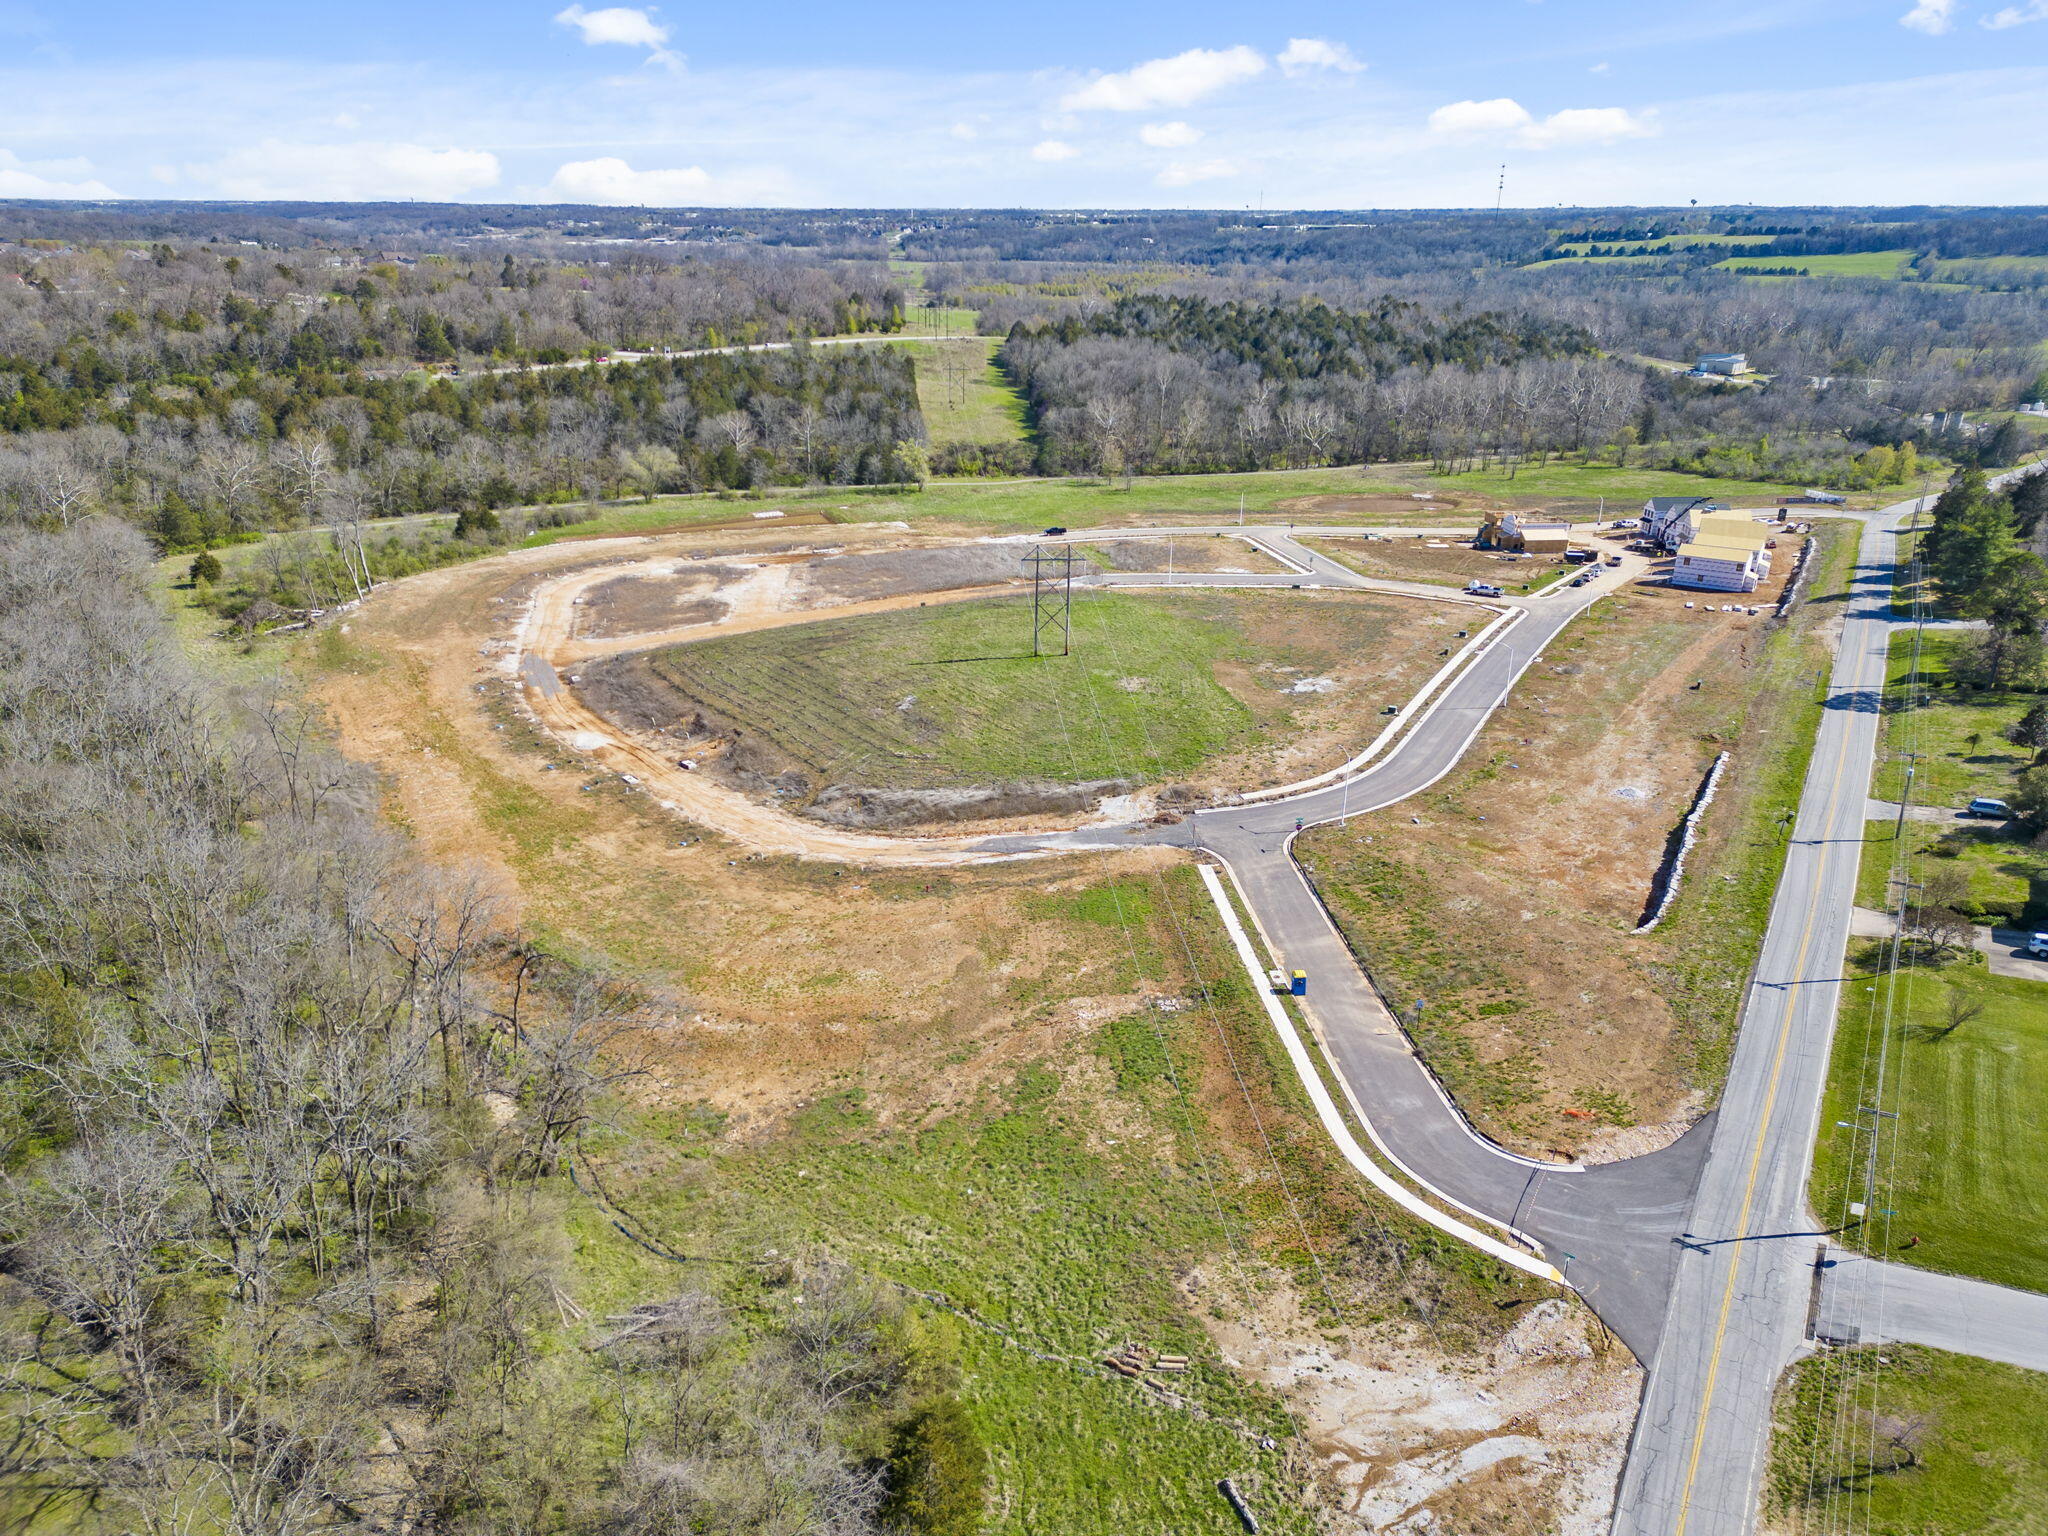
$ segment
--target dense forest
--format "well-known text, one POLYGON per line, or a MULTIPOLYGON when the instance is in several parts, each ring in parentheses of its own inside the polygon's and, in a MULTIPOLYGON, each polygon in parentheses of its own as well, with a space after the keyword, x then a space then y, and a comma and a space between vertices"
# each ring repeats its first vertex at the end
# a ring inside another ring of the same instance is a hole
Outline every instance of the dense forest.
POLYGON ((9 1426, 0 1457, 11 1526, 32 1512, 48 1528, 148 1531, 691 1532, 858 1536, 914 1508, 971 1520, 983 1453, 952 1396, 949 1358, 894 1293, 817 1253, 718 1266, 672 1264, 673 1281, 607 1319, 575 1304, 561 1190, 573 1176, 592 1186, 579 1141, 625 1069, 623 1049, 664 1000, 535 950, 504 919, 480 876, 428 866, 375 816, 376 786, 324 744, 304 703, 277 685, 233 694, 183 661, 147 587, 148 549, 132 528, 94 517, 59 531, 0 529, 0 1085, 7 1137, 0 1191, 0 1313, 9 1426))
POLYGON ((163 246, 15 252, 13 282, 0 281, 0 498, 19 516, 62 524, 85 510, 114 509, 147 527, 170 549, 218 541, 258 528, 428 511, 486 509, 616 494, 792 482, 861 483, 901 478, 900 449, 921 437, 910 364, 883 349, 850 347, 662 355, 593 368, 579 362, 614 347, 698 351, 895 325, 896 293, 879 267, 758 261, 668 264, 628 261, 599 268, 508 254, 496 262, 371 262, 310 248, 281 261, 163 246))
POLYGON ((174 204, 18 205, 0 211, 0 510, 51 527, 101 509, 135 521, 167 549, 195 549, 256 531, 455 511, 473 532, 501 512, 660 492, 900 482, 938 473, 1133 473, 1422 460, 1441 470, 1590 454, 1633 467, 1858 489, 1903 484, 1925 465, 2006 466, 2030 448, 2017 422, 1963 419, 2048 394, 2048 296, 2024 261, 2048 240, 2048 217, 2034 210, 1650 210, 1565 219, 1530 211, 1245 215, 174 204), (886 347, 802 345, 809 337, 905 335, 906 279, 883 258, 923 257, 915 301, 971 309, 1030 413, 1027 442, 931 442, 911 357, 886 347), (1714 263, 1875 251, 1912 254, 1892 279, 1758 281, 1714 263), (1693 356, 1744 350, 1757 374, 1739 390, 1684 374, 1693 356), (1999 252, 2000 286, 1916 279, 1999 252), (1620 263, 1554 258, 1597 250, 1626 254, 1620 263))

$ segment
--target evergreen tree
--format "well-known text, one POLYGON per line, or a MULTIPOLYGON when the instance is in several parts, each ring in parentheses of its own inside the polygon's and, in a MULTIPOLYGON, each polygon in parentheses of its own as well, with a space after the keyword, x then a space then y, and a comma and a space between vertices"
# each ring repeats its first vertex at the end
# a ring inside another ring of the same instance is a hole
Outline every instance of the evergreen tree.
POLYGON ((1972 610, 1972 601, 2002 564, 2020 555, 2008 506, 1989 491, 1983 471, 1973 469, 1964 471, 1938 498, 1933 513, 1933 526, 1925 536, 1921 551, 1927 570, 1946 596, 1970 617, 1984 616, 1972 610))
POLYGON ((496 512, 488 507, 474 506, 465 506, 458 514, 453 536, 459 540, 466 539, 480 541, 493 540, 502 533, 502 525, 496 512))
POLYGON ((2004 732, 2006 739, 2012 743, 2036 754, 2038 758, 2048 758, 2048 700, 2034 704, 2004 732))
POLYGON ((188 569, 188 579, 196 585, 200 583, 217 584, 223 576, 223 567, 217 556, 207 549, 201 552, 191 563, 188 569))
POLYGON ((889 1490, 880 1513, 892 1527, 921 1536, 972 1536, 980 1530, 985 1503, 986 1453, 974 1425, 958 1399, 948 1395, 916 1414, 898 1430, 889 1457, 889 1490))

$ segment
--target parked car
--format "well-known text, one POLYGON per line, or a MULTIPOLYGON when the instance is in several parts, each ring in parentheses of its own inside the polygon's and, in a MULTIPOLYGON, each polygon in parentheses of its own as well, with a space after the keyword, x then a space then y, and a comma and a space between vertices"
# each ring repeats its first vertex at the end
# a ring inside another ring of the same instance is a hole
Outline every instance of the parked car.
POLYGON ((2031 957, 2048 959, 2048 932, 2037 932, 2032 934, 2026 946, 2026 953, 2031 957))
POLYGON ((1597 561, 1599 557, 1597 551, 1589 548, 1568 548, 1563 557, 1566 563, 1573 564, 1582 564, 1597 561))
POLYGON ((1469 582, 1465 590, 1466 595, 1472 595, 1497 598, 1504 595, 1502 588, 1493 584, 1475 580, 1469 582))
POLYGON ((2001 799, 1980 797, 1969 802, 1964 815, 2009 819, 2012 813, 2007 803, 2001 799))
POLYGON ((1640 521, 1636 519, 1617 519, 1608 526, 1615 530, 1632 530, 1640 527, 1640 521))
POLYGON ((1622 562, 1621 556, 1617 554, 1611 554, 1606 557, 1605 564, 1611 567, 1620 566, 1622 562))

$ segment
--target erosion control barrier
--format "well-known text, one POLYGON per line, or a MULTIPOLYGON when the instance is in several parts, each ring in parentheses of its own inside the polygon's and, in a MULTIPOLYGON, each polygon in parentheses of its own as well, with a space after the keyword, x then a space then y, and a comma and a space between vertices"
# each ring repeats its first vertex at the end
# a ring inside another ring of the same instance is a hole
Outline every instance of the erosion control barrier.
POLYGON ((1776 606, 1774 617, 1782 619, 1805 597, 1810 580, 1814 552, 1818 545, 1818 538, 1809 536, 1802 545, 1790 577, 1776 606))
POLYGON ((1638 935, 1652 931, 1661 923, 1679 890, 1686 858, 1696 839, 1698 826, 1715 793, 1717 785, 1731 754, 1724 750, 1717 757, 1709 770, 1681 827, 1681 834, 1666 860, 1652 888, 1652 902, 1649 914, 1631 933, 1638 935))

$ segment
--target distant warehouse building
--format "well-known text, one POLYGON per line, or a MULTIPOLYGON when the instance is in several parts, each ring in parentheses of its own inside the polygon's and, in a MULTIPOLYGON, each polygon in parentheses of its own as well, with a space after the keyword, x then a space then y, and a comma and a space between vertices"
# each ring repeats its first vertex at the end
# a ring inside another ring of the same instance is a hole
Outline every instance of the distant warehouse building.
POLYGON ((1671 578, 1674 585, 1701 590, 1752 593, 1768 575, 1772 564, 1771 531, 1746 517, 1722 515, 1698 517, 1690 539, 1678 547, 1671 578))
POLYGON ((1750 372, 1745 353, 1700 355, 1693 370, 1698 373, 1730 377, 1742 376, 1750 372))

